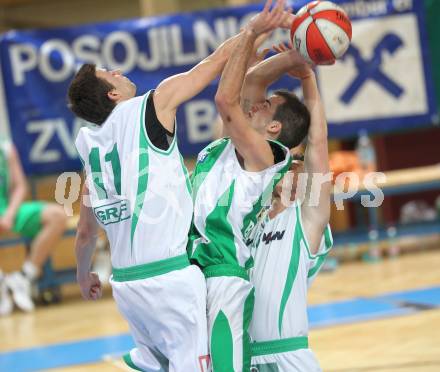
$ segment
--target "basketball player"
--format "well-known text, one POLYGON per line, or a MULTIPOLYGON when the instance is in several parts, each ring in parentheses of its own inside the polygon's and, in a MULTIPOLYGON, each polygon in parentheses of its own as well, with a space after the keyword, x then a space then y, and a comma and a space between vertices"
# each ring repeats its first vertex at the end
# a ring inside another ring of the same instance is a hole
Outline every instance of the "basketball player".
MULTIPOLYGON (((243 112, 240 105, 240 94, 247 67, 255 41, 262 34, 284 24, 291 14, 284 11, 284 0, 279 0, 271 11, 269 0, 263 9, 245 28, 223 72, 216 96, 216 104, 229 137, 214 142, 200 153, 192 178, 195 207, 193 227, 189 247, 192 259, 203 268, 207 281, 208 324, 213 372, 238 372, 250 370, 250 345, 247 331, 252 314, 254 298, 247 271, 252 265, 252 259, 246 243, 251 236, 266 199, 270 198, 274 186, 289 167, 290 155, 287 148, 269 139, 274 139, 286 132, 294 133, 290 126, 307 126, 307 115, 301 119, 291 106, 291 96, 287 94, 278 96, 274 100, 257 106, 248 114, 243 112)), ((299 143, 302 139, 293 139, 286 135, 287 142, 299 143)), ((307 113, 305 106, 301 112, 307 113)))
POLYGON ((77 276, 83 297, 88 300, 97 300, 101 295, 101 284, 97 274, 90 272, 91 260, 95 246, 98 224, 105 230, 110 244, 113 273, 111 280, 113 294, 120 311, 129 324, 136 346, 124 359, 131 368, 147 371, 207 371, 209 363, 206 316, 206 284, 200 269, 190 264, 186 252, 187 238, 193 211, 189 180, 176 141, 175 115, 178 106, 200 92, 222 71, 232 49, 234 39, 230 39, 204 60, 188 72, 170 77, 159 84, 157 88, 135 98, 136 86, 119 71, 106 71, 89 64, 82 66, 73 80, 69 89, 70 107, 77 116, 96 124, 97 128, 81 128, 75 142, 87 175, 76 240, 77 276))
POLYGON ((0 234, 13 232, 32 241, 29 254, 20 270, 4 276, 0 269, 0 316, 11 313, 14 303, 22 310, 28 312, 33 311, 35 307, 31 296, 32 286, 36 285, 44 265, 64 233, 67 221, 67 217, 62 207, 56 204, 40 201, 25 201, 28 186, 17 151, 13 143, 0 137, 0 234))
POLYGON ((307 287, 316 276, 332 245, 332 239, 329 225, 331 183, 329 179, 321 183, 312 184, 313 176, 317 174, 324 175, 329 173, 327 138, 327 126, 324 111, 313 70, 309 67, 295 51, 282 48, 277 56, 267 60, 254 69, 254 86, 245 87, 254 93, 254 97, 264 96, 267 82, 266 74, 270 69, 274 76, 283 69, 283 60, 291 62, 284 65, 292 77, 301 79, 305 103, 310 113, 311 118, 304 163, 294 161, 291 170, 275 189, 271 210, 261 223, 260 230, 255 241, 257 250, 253 251, 255 264, 251 274, 251 281, 255 287, 255 308, 250 327, 250 334, 254 342, 252 346, 252 371, 313 372, 321 370, 314 355, 308 346, 307 295, 307 287), (298 183, 307 186, 303 200, 297 197, 297 187, 298 175, 304 173, 309 180, 298 183), (257 76, 265 77, 259 83, 257 76))

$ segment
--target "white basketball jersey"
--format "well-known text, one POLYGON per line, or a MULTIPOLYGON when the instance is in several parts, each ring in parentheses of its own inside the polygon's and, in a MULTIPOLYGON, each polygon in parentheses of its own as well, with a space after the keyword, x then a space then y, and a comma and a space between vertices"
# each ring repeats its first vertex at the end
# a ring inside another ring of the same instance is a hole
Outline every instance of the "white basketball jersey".
POLYGON ((289 150, 277 142, 272 142, 272 146, 278 146, 284 155, 284 160, 260 172, 250 172, 243 170, 237 158, 236 149, 230 138, 223 138, 213 143, 203 150, 199 155, 195 170, 192 177, 194 205, 194 223, 197 233, 191 237, 193 243, 190 250, 192 257, 203 267, 225 264, 239 266, 248 270, 252 265, 252 260, 247 243, 255 229, 259 215, 271 197, 273 189, 289 168, 291 161, 289 150))
POLYGON ((145 106, 150 92, 118 104, 101 127, 80 129, 75 143, 86 172, 91 206, 97 220, 106 232, 110 243, 113 268, 123 268, 148 263, 177 256, 186 253, 187 237, 193 211, 189 178, 176 142, 176 135, 167 151, 156 148, 149 139, 145 127, 145 106))
POLYGON ((303 231, 301 220, 301 206, 295 201, 291 206, 271 220, 267 215, 259 228, 259 236, 256 241, 256 248, 253 248, 254 261, 254 267, 251 271, 251 280, 255 288, 255 303, 253 317, 250 328, 250 336, 256 341, 276 340, 280 339, 304 336, 308 336, 307 299, 307 293, 308 287, 316 276, 324 261, 333 243, 330 227, 326 227, 316 255, 310 253, 309 245, 303 231))

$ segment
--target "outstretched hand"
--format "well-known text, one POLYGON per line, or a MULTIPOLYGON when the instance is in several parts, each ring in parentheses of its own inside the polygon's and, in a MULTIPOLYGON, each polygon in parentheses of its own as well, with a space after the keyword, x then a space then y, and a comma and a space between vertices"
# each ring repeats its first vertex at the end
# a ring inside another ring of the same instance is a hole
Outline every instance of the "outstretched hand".
POLYGON ((288 45, 281 43, 272 47, 275 52, 280 53, 289 53, 292 66, 288 73, 292 77, 303 80, 307 78, 313 74, 313 70, 311 65, 301 56, 299 52, 294 49, 292 44, 290 41, 288 45))
POLYGON ((289 23, 289 18, 290 20, 292 9, 285 10, 285 0, 277 0, 275 5, 271 10, 272 0, 267 0, 263 10, 250 20, 247 26, 247 28, 251 30, 258 36, 266 32, 269 32, 279 27, 284 26, 289 23))

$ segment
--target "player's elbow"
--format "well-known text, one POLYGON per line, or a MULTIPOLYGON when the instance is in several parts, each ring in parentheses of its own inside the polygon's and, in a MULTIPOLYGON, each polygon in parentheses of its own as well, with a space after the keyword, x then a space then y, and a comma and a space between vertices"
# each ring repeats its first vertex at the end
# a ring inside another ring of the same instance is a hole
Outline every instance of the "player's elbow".
POLYGON ((215 97, 215 103, 219 113, 223 115, 228 113, 232 107, 233 106, 233 102, 229 96, 228 98, 228 95, 218 91, 215 97))

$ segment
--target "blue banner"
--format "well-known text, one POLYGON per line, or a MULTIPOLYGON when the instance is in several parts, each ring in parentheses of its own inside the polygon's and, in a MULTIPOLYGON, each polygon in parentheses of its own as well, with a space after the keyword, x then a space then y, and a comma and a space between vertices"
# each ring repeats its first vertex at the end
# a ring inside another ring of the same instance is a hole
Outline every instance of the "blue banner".
MULTIPOLYGON (((189 69, 211 53, 223 41, 237 33, 243 24, 262 7, 258 5, 220 9, 169 16, 107 23, 50 30, 14 31, 2 35, 0 42, 1 69, 10 134, 18 149, 26 174, 45 174, 81 169, 73 142, 77 132, 84 122, 74 118, 67 106, 66 94, 69 83, 78 67, 86 61, 110 69, 121 69, 137 86, 139 95, 153 88, 166 77, 189 69)), ((330 137, 354 136, 361 127, 373 132, 386 131, 429 124, 436 112, 428 54, 422 5, 420 1, 404 0, 387 0, 357 1, 335 1, 344 7, 353 21, 353 42, 344 59, 331 67, 320 67, 316 70, 329 121, 330 137)), ((216 80, 198 96, 180 107, 177 115, 179 146, 184 155, 194 155, 211 140, 216 112, 213 98, 218 84, 216 80)), ((285 77, 271 88, 286 88, 300 93, 298 82, 285 77)), ((289 40, 288 31, 277 30, 267 45, 289 40)), ((293 1, 296 10, 306 1, 293 1)))

